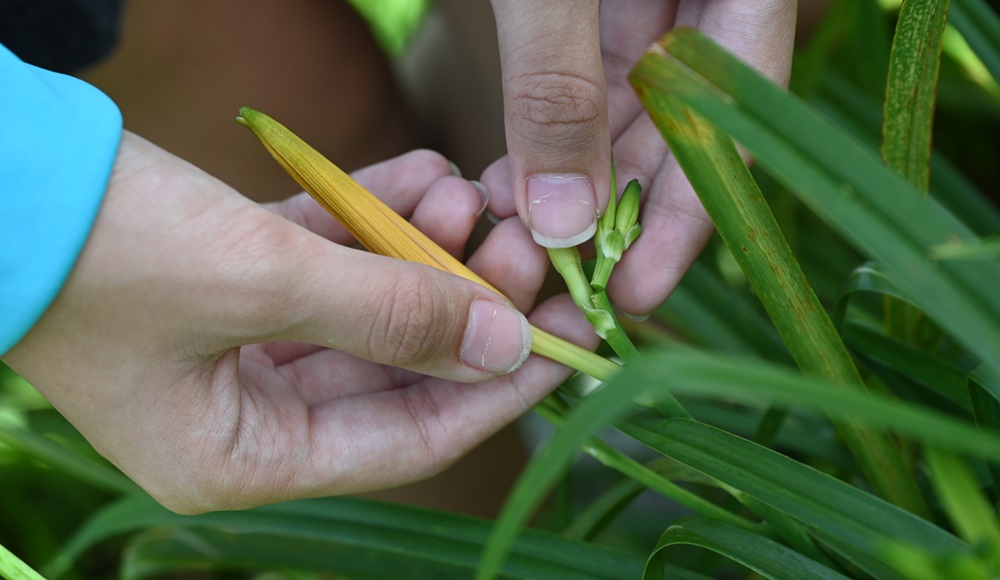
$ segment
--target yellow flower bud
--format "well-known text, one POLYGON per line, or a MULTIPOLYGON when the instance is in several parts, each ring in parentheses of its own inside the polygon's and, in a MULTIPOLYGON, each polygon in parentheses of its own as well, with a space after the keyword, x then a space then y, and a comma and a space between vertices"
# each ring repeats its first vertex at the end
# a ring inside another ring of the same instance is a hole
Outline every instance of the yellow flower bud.
MULTIPOLYGON (((373 253, 428 265, 477 283, 502 296, 499 291, 444 250, 364 188, 343 171, 286 128, 266 115, 244 106, 236 120, 254 133, 283 168, 322 206, 328 211, 364 246, 373 253)), ((532 351, 562 363, 606 382, 622 367, 617 364, 532 326, 532 351)))

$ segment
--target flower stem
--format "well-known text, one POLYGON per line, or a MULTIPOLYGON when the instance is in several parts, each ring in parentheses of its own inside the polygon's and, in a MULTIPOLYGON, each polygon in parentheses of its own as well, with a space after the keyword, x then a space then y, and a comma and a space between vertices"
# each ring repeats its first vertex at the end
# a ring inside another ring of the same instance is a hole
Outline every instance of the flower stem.
POLYGON ((622 369, 620 365, 594 353, 566 341, 560 339, 536 327, 532 327, 533 342, 532 347, 533 352, 573 368, 603 382, 608 382, 622 369))

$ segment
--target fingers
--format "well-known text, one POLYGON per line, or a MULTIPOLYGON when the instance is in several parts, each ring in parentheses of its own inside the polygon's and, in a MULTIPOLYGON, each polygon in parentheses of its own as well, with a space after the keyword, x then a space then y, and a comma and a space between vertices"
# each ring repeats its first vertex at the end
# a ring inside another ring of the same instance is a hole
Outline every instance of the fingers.
POLYGON ((617 306, 634 317, 644 316, 666 300, 711 237, 714 227, 697 196, 672 157, 665 165, 669 165, 654 181, 652 191, 642 209, 641 217, 642 233, 615 267, 608 286, 609 295, 617 306))
MULTIPOLYGON (((395 486, 429 476, 443 469, 512 420, 529 409, 571 374, 570 369, 533 354, 517 373, 472 387, 435 379, 427 379, 408 388, 330 402, 314 408, 311 437, 314 447, 308 455, 314 459, 304 469, 296 471, 295 481, 289 482, 291 489, 281 489, 280 493, 291 493, 300 498, 303 487, 316 495, 349 493, 395 486)), ((564 295, 541 305, 531 320, 548 330, 587 347, 595 347, 597 339, 579 311, 564 295)))
POLYGON ((298 252, 280 252, 281 257, 255 274, 263 278, 254 285, 278 289, 275 293, 284 299, 271 303, 271 312, 258 314, 251 323, 258 325, 254 342, 288 340, 318 344, 377 362, 463 382, 477 382, 513 371, 524 361, 530 349, 531 335, 526 319, 505 299, 476 284, 426 266, 400 261, 325 243, 311 244, 306 250, 299 245, 298 252))
POLYGON ((520 221, 515 219, 508 219, 495 226, 488 236, 469 260, 467 265, 474 271, 493 285, 512 301, 519 310, 526 312, 530 310, 543 283, 549 267, 548 257, 544 249, 534 243, 529 233, 520 221))
MULTIPOLYGON (((607 87, 610 130, 613 143, 642 112, 642 107, 628 77, 635 64, 648 47, 672 27, 678 3, 672 1, 650 2, 646 0, 603 0, 601 4, 601 40, 607 87)), ((616 151, 616 161, 621 159, 616 151)))
POLYGON ((456 258, 460 258, 464 253, 465 245, 479 217, 487 204, 488 196, 486 188, 458 177, 448 176, 435 181, 430 187, 413 212, 411 223, 456 258))
POLYGON ((544 3, 522 0, 496 0, 493 4, 497 23, 503 79, 505 119, 513 196, 516 209, 538 244, 549 247, 569 247, 589 239, 596 229, 596 220, 607 204, 610 172, 610 142, 598 23, 599 1, 553 0, 544 3))
POLYGON ((777 84, 787 86, 791 65, 798 0, 681 0, 676 17, 676 26, 694 26, 777 84))

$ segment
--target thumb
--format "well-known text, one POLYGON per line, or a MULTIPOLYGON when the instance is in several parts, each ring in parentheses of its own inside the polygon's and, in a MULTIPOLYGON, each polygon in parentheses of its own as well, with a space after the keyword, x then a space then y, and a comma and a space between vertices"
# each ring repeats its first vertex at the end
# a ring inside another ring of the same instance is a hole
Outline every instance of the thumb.
POLYGON ((596 230, 597 218, 607 204, 610 178, 610 139, 604 75, 601 55, 598 0, 551 0, 544 2, 521 0, 494 0, 493 6, 497 24, 503 80, 506 136, 510 162, 511 183, 516 209, 538 243, 547 247, 570 247, 589 239, 596 230))
POLYGON ((322 244, 321 255, 307 267, 300 267, 284 276, 295 288, 285 306, 293 311, 284 319, 301 321, 270 336, 269 340, 290 340, 322 345, 372 361, 461 382, 483 381, 516 370, 530 354, 531 330, 526 318, 506 299, 477 284, 427 266, 384 257, 332 244, 322 244))

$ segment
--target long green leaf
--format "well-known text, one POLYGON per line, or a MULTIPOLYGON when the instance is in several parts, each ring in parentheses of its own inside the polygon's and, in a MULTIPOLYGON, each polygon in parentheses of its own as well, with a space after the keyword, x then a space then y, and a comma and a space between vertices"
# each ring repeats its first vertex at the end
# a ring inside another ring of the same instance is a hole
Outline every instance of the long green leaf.
MULTIPOLYGON (((930 184, 931 195, 940 203, 980 235, 993 234, 1000 226, 1000 209, 987 197, 941 153, 935 150, 931 155, 930 184)), ((881 102, 863 93, 835 71, 827 69, 823 77, 822 94, 809 99, 814 106, 873 150, 878 149, 881 138, 881 123, 882 119, 881 102)))
MULTIPOLYGON (((604 465, 621 473, 642 484, 651 490, 686 507, 703 516, 719 518, 739 527, 754 529, 756 525, 722 508, 673 482, 668 478, 628 456, 594 436, 588 436, 578 444, 582 450, 604 465)), ((548 399, 535 410, 558 427, 565 425, 565 419, 548 399)))
POLYGON ((974 234, 932 199, 927 199, 847 134, 833 127, 800 101, 776 87, 694 30, 676 29, 642 57, 632 74, 633 82, 641 93, 659 92, 671 94, 734 136, 756 156, 756 160, 860 250, 883 264, 894 279, 916 302, 970 351, 995 368, 1000 368, 1000 295, 994 291, 1000 284, 1000 268, 993 264, 966 265, 957 261, 930 261, 927 256, 929 248, 953 239, 976 241, 974 234))
POLYGON ((965 464, 956 455, 933 448, 928 448, 926 457, 931 476, 931 480, 944 507, 955 528, 961 536, 972 544, 984 547, 986 559, 991 563, 990 575, 1000 574, 1000 524, 996 512, 983 495, 975 477, 965 464))
POLYGON ((1000 82, 1000 18, 987 2, 980 0, 954 0, 953 5, 949 19, 959 31, 996 81, 1000 82))
POLYGON ((905 0, 901 7, 891 51, 884 112, 882 156, 888 166, 897 172, 922 192, 928 192, 933 120, 943 35, 950 0, 905 0))
MULTIPOLYGON (((343 569, 352 571, 353 577, 379 578, 402 575, 399 565, 411 566, 447 577, 469 577, 475 568, 492 523, 481 519, 412 507, 351 498, 331 498, 285 503, 245 511, 212 513, 196 516, 181 516, 170 512, 147 497, 123 499, 95 515, 77 532, 46 570, 46 578, 60 576, 88 548, 111 537, 156 526, 215 531, 247 538, 248 543, 234 542, 230 561, 256 557, 255 562, 281 561, 319 567, 327 574, 343 569), (248 547, 267 552, 253 556, 248 547), (306 548, 314 550, 306 557, 298 552, 306 548)), ((611 549, 571 540, 549 533, 530 531, 512 546, 512 554, 501 571, 506 578, 537 578, 557 574, 596 578, 635 578, 643 564, 633 556, 611 549)))
MULTIPOLYGON (((981 430, 993 433, 1000 434, 1000 374, 993 372, 987 367, 981 366, 969 375, 967 379, 967 387, 973 406, 976 423, 981 430)), ((996 493, 1000 496, 1000 465, 990 464, 989 470, 992 477, 996 493)))
POLYGON ((753 570, 765 577, 777 580, 836 579, 846 579, 847 577, 777 542, 715 520, 693 519, 669 527, 661 538, 647 564, 642 580, 668 580, 672 578, 663 568, 667 561, 666 549, 676 544, 688 544, 714 551, 753 570))
POLYGON ((0 427, 0 441, 59 471, 99 488, 116 493, 127 494, 141 493, 140 488, 120 472, 111 467, 80 455, 48 438, 28 430, 5 428, 0 427))
POLYGON ((485 580, 495 577, 522 526, 539 505, 569 464, 578 447, 590 439, 590 433, 633 407, 633 400, 653 389, 658 382, 655 377, 646 376, 625 383, 616 378, 601 390, 584 400, 562 423, 560 431, 535 455, 520 477, 502 509, 482 557, 481 563, 476 575, 476 579, 485 580))
MULTIPOLYGON (((740 158, 733 142, 668 93, 645 90, 639 86, 640 98, 683 169, 728 247, 753 286, 799 367, 807 374, 831 379, 839 388, 866 389, 865 385, 837 332, 801 270, 748 169, 740 158)), ((897 448, 886 435, 857 424, 852 418, 837 422, 838 432, 878 494, 916 513, 927 513, 927 507, 897 448)))
POLYGON ((44 580, 42 576, 12 553, 0 544, 0 578, 4 578, 8 580, 44 580))
POLYGON ((772 404, 821 411, 834 419, 852 417, 865 424, 879 426, 916 441, 967 454, 1000 464, 1000 434, 978 430, 973 426, 938 412, 876 394, 837 389, 827 381, 802 376, 782 367, 758 361, 727 358, 699 353, 648 353, 643 362, 632 365, 636 370, 623 373, 623 378, 639 381, 658 381, 676 394, 692 398, 720 398, 733 402, 763 406, 772 404), (659 376, 663 369, 670 369, 669 379, 659 376))
POLYGON ((883 549, 892 542, 900 542, 939 557, 970 553, 970 546, 932 524, 854 487, 765 448, 705 425, 683 419, 665 419, 646 414, 619 425, 623 431, 659 451, 792 516, 815 533, 821 533, 875 560, 884 559, 883 549))

